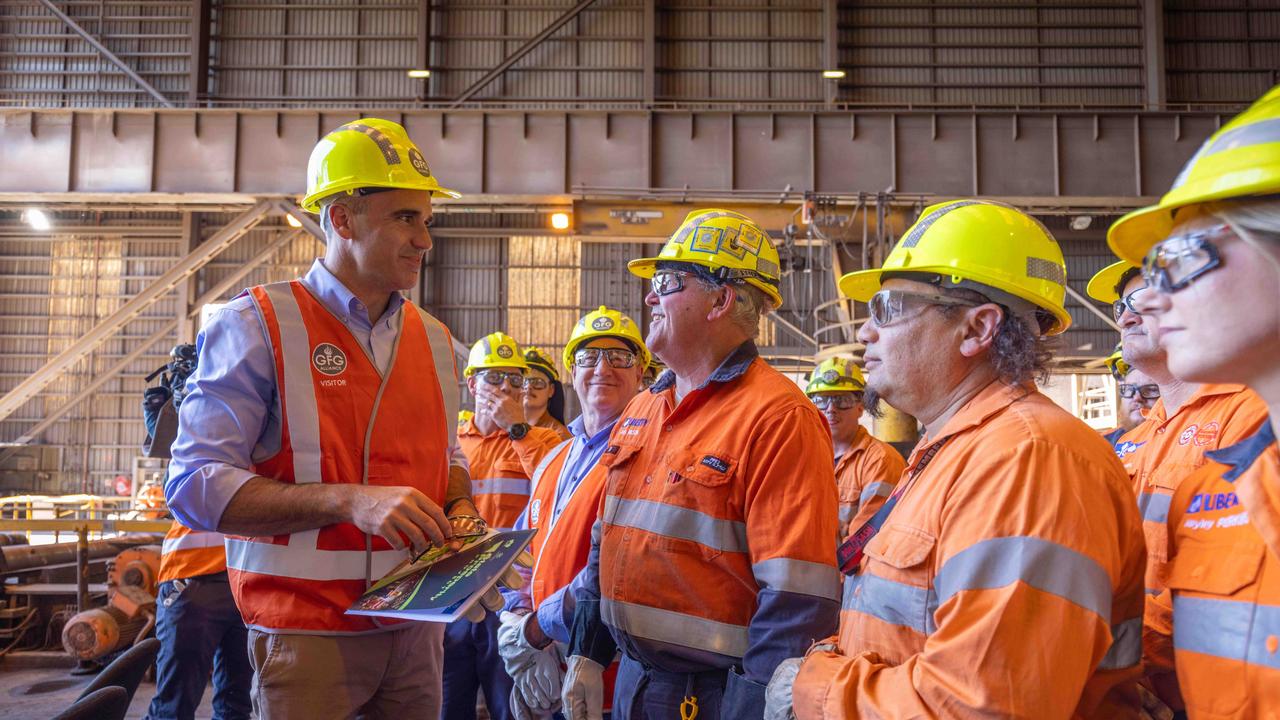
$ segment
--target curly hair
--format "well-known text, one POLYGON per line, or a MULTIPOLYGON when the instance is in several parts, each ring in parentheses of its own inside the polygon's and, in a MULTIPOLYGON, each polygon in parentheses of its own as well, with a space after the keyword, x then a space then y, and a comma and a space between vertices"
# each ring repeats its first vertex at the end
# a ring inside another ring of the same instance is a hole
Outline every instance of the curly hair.
MULTIPOLYGON (((1056 342, 1052 337, 1044 335, 1039 328, 1032 328, 1028 321, 1015 314, 1005 304, 995 303, 980 292, 966 288, 940 289, 944 294, 970 300, 982 304, 994 303, 1001 309, 1002 316, 989 353, 990 362, 1003 383, 1010 385, 1021 385, 1032 380, 1043 383, 1049 379, 1050 365, 1055 353, 1056 342)), ((953 317, 967 309, 960 306, 944 306, 939 309, 948 317, 953 317)))

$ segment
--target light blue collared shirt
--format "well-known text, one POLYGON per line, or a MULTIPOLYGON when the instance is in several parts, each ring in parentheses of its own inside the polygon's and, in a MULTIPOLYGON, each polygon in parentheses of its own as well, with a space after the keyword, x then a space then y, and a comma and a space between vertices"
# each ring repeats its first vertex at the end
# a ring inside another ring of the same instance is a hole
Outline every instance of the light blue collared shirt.
MULTIPOLYGON (((197 337, 198 366, 187 382, 187 395, 180 408, 180 423, 165 488, 168 505, 179 522, 195 530, 215 531, 227 504, 245 482, 255 476, 251 466, 276 454, 281 446, 281 409, 276 383, 273 354, 264 327, 250 296, 244 291, 214 313, 197 337)), ((367 307, 317 259, 301 281, 350 331, 383 375, 391 363, 397 331, 396 316, 406 301, 400 293, 392 293, 388 307, 376 323, 370 323, 367 307)), ((459 465, 460 451, 454 449, 452 464, 459 465)))
MULTIPOLYGON (((593 435, 587 436, 583 420, 580 415, 567 426, 573 437, 560 475, 553 507, 550 511, 550 524, 557 522, 561 514, 587 474, 594 468, 602 455, 617 419, 593 435)), ((579 582, 577 576, 568 586, 559 589, 546 598, 537 610, 539 624, 545 634, 555 640, 567 644, 575 606, 573 589, 579 582)), ((508 596, 507 608, 532 608, 530 587, 527 583, 518 593, 518 597, 508 596)), ((516 529, 528 529, 528 506, 514 524, 516 529)))

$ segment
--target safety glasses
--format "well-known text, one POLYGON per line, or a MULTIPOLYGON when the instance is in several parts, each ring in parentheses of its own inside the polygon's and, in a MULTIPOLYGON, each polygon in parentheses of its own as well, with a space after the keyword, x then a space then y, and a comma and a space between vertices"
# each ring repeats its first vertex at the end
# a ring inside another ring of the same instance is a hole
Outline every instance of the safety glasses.
POLYGON ((908 305, 925 306, 931 305, 949 306, 976 307, 979 303, 972 301, 938 294, 918 293, 894 290, 881 290, 872 296, 867 304, 871 320, 879 327, 885 327, 902 318, 908 305))
POLYGON ((520 389, 524 386, 525 378, 521 373, 512 373, 495 370, 483 370, 476 374, 486 383, 493 386, 501 387, 504 381, 511 387, 515 389, 520 389))
POLYGON ((584 348, 576 351, 573 356, 574 366, 585 368, 595 367, 603 355, 612 368, 629 368, 635 365, 637 358, 635 353, 629 350, 620 348, 584 348))
POLYGON ((847 410, 854 407, 863 400, 863 392, 853 392, 834 395, 815 395, 810 398, 817 408, 821 410, 826 410, 832 407, 839 410, 847 410))
POLYGON ((1157 400, 1160 396, 1160 391, 1158 385, 1152 384, 1139 385, 1123 383, 1119 385, 1119 393, 1122 398, 1128 399, 1138 395, 1145 400, 1157 400))
POLYGON ((1125 311, 1141 316, 1143 314, 1137 309, 1151 290, 1148 286, 1143 286, 1113 302, 1112 307, 1113 319, 1118 323, 1125 311))
POLYGON ((1143 263, 1143 276, 1149 286, 1165 294, 1171 294, 1188 286, 1201 276, 1220 266, 1222 262, 1219 249, 1209 240, 1231 230, 1224 224, 1215 227, 1170 237, 1159 243, 1148 253, 1143 263))
POLYGON ((529 376, 524 378, 523 387, 527 389, 531 388, 537 390, 546 389, 550 383, 546 378, 540 377, 529 376))
POLYGON ((652 291, 659 296, 663 296, 673 294, 684 290, 684 278, 689 274, 675 271, 658 271, 653 275, 650 282, 652 291))

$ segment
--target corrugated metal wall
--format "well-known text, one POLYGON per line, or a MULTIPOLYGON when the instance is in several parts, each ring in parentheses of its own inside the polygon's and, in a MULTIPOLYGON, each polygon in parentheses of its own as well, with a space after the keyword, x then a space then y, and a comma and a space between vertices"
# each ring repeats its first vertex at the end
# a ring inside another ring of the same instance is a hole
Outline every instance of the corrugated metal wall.
POLYGON ((1165 38, 1168 100, 1179 103, 1236 103, 1257 97, 1280 82, 1280 3, 1275 0, 1173 0, 1165 3, 1165 38))

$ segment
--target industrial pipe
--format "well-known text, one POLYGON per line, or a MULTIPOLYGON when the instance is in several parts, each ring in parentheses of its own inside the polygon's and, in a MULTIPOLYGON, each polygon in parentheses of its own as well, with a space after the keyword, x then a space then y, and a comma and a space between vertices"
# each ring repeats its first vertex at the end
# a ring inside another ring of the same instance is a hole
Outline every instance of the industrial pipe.
MULTIPOLYGON (((0 547, 0 574, 40 568, 48 565, 71 564, 77 561, 77 541, 44 545, 12 545, 0 547)), ((87 556, 89 560, 113 557, 120 552, 134 546, 153 544, 160 544, 159 536, 151 534, 131 534, 87 543, 87 556)))

